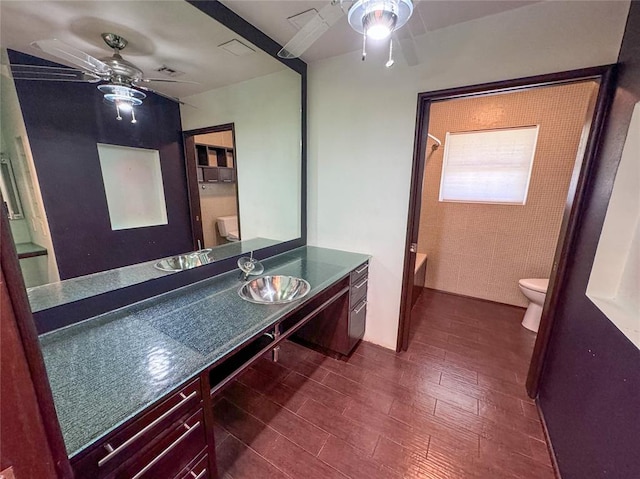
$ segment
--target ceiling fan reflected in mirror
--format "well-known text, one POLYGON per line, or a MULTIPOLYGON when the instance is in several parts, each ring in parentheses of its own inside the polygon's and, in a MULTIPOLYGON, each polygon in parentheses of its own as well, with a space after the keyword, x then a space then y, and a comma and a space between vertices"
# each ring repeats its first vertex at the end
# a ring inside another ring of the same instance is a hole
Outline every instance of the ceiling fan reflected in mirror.
POLYGON ((363 36, 362 61, 366 59, 367 39, 380 40, 389 39, 389 58, 385 66, 390 67, 394 64, 393 53, 393 40, 391 36, 394 32, 406 24, 413 12, 413 5, 412 0, 332 0, 309 20, 278 53, 281 58, 292 59, 300 56, 327 31, 345 15, 351 27, 363 36))
POLYGON ((153 82, 192 83, 196 82, 157 78, 146 78, 142 70, 134 64, 124 59, 120 53, 128 44, 126 39, 114 33, 102 33, 102 37, 104 41, 114 52, 112 56, 98 59, 74 47, 56 39, 34 41, 31 45, 56 58, 62 63, 73 68, 32 65, 10 65, 14 79, 29 80, 85 82, 93 83, 106 82, 96 87, 103 95, 105 101, 115 105, 117 114, 116 119, 122 120, 121 112, 131 112, 131 122, 136 123, 134 107, 141 105, 146 96, 145 91, 154 93, 174 101, 181 103, 179 99, 139 84, 153 82))

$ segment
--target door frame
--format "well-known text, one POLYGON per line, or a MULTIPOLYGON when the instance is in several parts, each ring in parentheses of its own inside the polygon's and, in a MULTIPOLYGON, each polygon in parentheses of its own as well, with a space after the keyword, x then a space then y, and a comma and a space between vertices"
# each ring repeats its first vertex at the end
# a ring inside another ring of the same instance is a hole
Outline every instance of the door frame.
MULTIPOLYGON (((22 388, 33 388, 34 396, 37 401, 37 407, 40 417, 34 420, 41 422, 45 437, 33 438, 33 447, 45 447, 49 450, 43 450, 41 460, 45 460, 50 457, 53 461, 53 466, 59 479, 73 479, 73 474, 59 422, 43 356, 39 344, 38 335, 28 299, 25 285, 10 227, 6 208, 0 192, 0 270, 5 281, 9 304, 12 314, 7 311, 7 317, 2 317, 1 321, 14 321, 20 343, 15 346, 22 350, 29 373, 29 377, 22 377, 18 386, 22 388)), ((24 457, 15 457, 11 458, 3 458, 3 463, 7 460, 18 466, 20 460, 28 460, 24 457)), ((31 400, 25 397, 25 401, 31 400)))
POLYGON ((238 219, 238 231, 241 239, 240 220, 239 189, 239 183, 237 177, 237 158, 235 129, 234 122, 186 131, 183 131, 183 138, 188 194, 190 210, 190 217, 193 245, 194 251, 204 248, 204 238, 199 188, 197 176, 197 156, 195 148, 195 136, 218 132, 231 131, 233 144, 234 156, 233 166, 236 189, 236 208, 238 219))
POLYGON ((567 273, 567 266, 573 256, 576 233, 579 228, 587 187, 591 177, 602 131, 613 96, 615 85, 615 64, 594 67, 461 87, 422 93, 418 93, 418 102, 410 192, 400 310, 396 351, 407 350, 410 329, 411 311, 411 294, 416 256, 411 250, 412 242, 417 244, 422 194, 422 181, 424 174, 430 106, 436 101, 464 98, 519 91, 546 86, 551 86, 596 79, 600 84, 592 116, 589 134, 584 150, 582 163, 577 159, 572 176, 555 254, 549 287, 527 379, 527 392, 532 398, 537 396, 540 379, 557 309, 563 293, 564 279, 567 273))

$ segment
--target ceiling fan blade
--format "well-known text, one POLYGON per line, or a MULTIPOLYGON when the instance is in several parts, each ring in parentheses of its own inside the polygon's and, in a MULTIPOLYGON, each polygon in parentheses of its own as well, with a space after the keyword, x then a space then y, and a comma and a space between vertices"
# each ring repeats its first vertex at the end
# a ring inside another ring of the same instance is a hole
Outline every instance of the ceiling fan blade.
POLYGON ((99 76, 104 76, 109 74, 111 70, 105 63, 76 48, 56 39, 50 39, 46 40, 34 41, 31 45, 37 48, 48 54, 52 55, 68 64, 99 76))
POLYGON ((138 88, 145 91, 156 94, 160 96, 183 105, 186 104, 179 99, 179 98, 168 95, 152 89, 147 87, 136 85, 136 88, 138 88))
POLYGON ((29 80, 52 81, 61 81, 84 82, 95 83, 103 80, 95 74, 85 72, 75 69, 63 67, 56 67, 36 65, 12 64, 11 69, 12 75, 15 80, 29 80))
POLYGON ((338 0, 331 2, 320 10, 308 23, 304 25, 282 49, 278 53, 279 57, 287 59, 298 58, 333 25, 341 18, 345 15, 338 0))
POLYGON ((416 38, 427 33, 424 21, 419 7, 418 6, 420 0, 413 0, 414 7, 414 11, 413 15, 406 25, 394 32, 394 39, 400 50, 408 66, 412 67, 420 64, 421 60, 417 52, 417 45, 416 38))
POLYGON ((140 80, 138 80, 145 83, 152 82, 178 83, 188 84, 201 85, 201 83, 199 82, 183 80, 166 79, 160 78, 144 78, 140 80))

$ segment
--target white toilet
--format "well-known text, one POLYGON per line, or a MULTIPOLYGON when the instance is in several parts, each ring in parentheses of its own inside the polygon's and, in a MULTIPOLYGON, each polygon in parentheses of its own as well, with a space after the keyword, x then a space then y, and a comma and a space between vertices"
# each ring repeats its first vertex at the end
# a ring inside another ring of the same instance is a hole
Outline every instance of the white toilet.
POLYGON ((218 217, 216 221, 220 235, 227 239, 227 240, 231 242, 235 242, 239 240, 239 235, 238 218, 237 214, 232 216, 226 216, 218 217))
POLYGON ((521 291, 530 302, 521 325, 534 332, 538 332, 543 307, 545 300, 549 279, 531 278, 533 279, 519 279, 519 286, 521 291))

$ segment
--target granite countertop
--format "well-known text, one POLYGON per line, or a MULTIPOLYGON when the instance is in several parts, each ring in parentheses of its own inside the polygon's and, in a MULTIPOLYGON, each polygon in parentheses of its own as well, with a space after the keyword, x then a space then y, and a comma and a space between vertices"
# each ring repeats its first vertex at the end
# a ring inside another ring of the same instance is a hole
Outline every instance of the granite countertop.
MULTIPOLYGON (((28 289, 28 296, 32 312, 37 312, 104 293, 175 273, 156 269, 154 266, 160 259, 100 272, 66 280, 34 287, 28 289)), ((214 258, 222 259, 263 248, 279 243, 279 241, 263 238, 256 238, 222 245, 214 247, 214 258)), ((16 245, 20 253, 20 245, 16 245)))
MULTIPOLYGON (((58 416, 69 456, 75 455, 135 415, 207 368, 300 305, 296 302, 280 305, 259 305, 242 300, 236 292, 241 284, 237 270, 194 284, 41 336, 40 341, 58 416)), ((265 274, 283 274, 304 278, 311 284, 311 290, 305 302, 370 258, 366 255, 307 246, 264 260, 265 274)))

